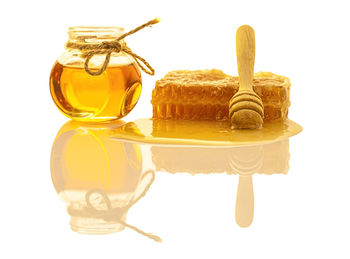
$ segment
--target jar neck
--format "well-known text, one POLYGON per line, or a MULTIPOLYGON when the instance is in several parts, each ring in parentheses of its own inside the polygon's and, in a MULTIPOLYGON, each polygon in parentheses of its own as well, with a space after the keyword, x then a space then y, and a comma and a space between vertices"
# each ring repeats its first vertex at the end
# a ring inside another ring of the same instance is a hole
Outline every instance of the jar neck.
POLYGON ((84 26, 76 26, 74 27, 70 27, 68 31, 68 35, 69 37, 68 41, 72 42, 81 43, 94 44, 98 44, 105 41, 111 41, 115 40, 119 37, 124 33, 124 28, 120 27, 96 27, 88 26, 90 27, 84 26))

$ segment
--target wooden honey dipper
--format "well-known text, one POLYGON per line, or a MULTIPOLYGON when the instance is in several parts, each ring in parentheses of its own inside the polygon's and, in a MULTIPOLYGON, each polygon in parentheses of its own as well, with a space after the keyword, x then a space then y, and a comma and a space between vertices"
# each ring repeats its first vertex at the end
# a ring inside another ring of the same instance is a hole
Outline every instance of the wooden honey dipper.
POLYGON ((240 86, 238 91, 231 99, 229 103, 229 114, 231 122, 234 128, 241 129, 257 129, 262 127, 264 114, 263 104, 261 98, 254 92, 252 84, 254 71, 255 53, 255 36, 254 31, 249 25, 244 25, 239 27, 236 33, 236 51, 240 86))

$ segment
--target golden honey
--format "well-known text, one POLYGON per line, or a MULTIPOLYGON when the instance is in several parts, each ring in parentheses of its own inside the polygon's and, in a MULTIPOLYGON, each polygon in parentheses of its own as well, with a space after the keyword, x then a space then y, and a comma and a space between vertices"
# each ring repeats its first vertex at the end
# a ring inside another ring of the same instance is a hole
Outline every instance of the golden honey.
POLYGON ((142 87, 141 84, 141 77, 139 69, 136 64, 133 63, 121 66, 116 66, 108 67, 101 75, 95 76, 90 75, 81 67, 76 67, 64 66, 57 62, 52 69, 50 80, 50 86, 51 94, 55 103, 62 112, 69 117, 78 120, 110 120, 122 118, 130 112, 136 104, 140 96, 142 87))
POLYGON ((170 145, 207 146, 224 147, 251 145, 273 142, 291 137, 301 132, 303 128, 294 121, 287 119, 283 121, 276 121, 266 122, 263 128, 255 130, 232 129, 229 121, 184 120, 180 120, 146 119, 139 119, 116 128, 113 132, 113 137, 117 140, 126 140, 136 142, 163 145, 165 144, 170 145))

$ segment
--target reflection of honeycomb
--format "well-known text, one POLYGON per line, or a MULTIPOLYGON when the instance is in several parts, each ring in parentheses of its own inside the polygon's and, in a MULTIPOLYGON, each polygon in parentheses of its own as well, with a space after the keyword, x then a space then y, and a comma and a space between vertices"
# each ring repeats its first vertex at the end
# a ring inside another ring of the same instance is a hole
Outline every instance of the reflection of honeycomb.
MULTIPOLYGON (((239 90, 239 82, 238 77, 232 77, 225 74, 219 70, 213 69, 211 70, 189 71, 174 71, 170 72, 162 79, 157 81, 155 88, 152 93, 153 114, 153 118, 166 119, 215 120, 228 120, 229 102, 230 98, 239 90)), ((254 90, 262 99, 264 106, 264 121, 279 120, 283 120, 287 118, 289 104, 290 82, 288 78, 268 72, 259 72, 254 75, 253 84, 254 90)))
POLYGON ((254 173, 267 174, 287 174, 289 166, 289 139, 260 145, 250 146, 244 146, 228 148, 198 147, 184 147, 154 146, 151 148, 153 165, 155 165, 156 171, 163 171, 171 173, 183 173, 198 174, 221 173, 225 172, 229 174, 250 174, 254 173))

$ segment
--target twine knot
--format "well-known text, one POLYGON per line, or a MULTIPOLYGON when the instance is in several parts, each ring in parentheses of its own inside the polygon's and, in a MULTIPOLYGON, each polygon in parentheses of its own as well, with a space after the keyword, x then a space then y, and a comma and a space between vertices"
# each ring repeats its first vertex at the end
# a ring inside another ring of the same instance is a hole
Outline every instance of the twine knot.
POLYGON ((101 75, 106 69, 109 63, 110 59, 112 53, 118 53, 123 52, 128 54, 134 58, 138 66, 146 73, 150 75, 154 75, 154 70, 150 64, 143 58, 132 52, 130 48, 128 48, 123 40, 126 37, 144 28, 152 25, 158 23, 161 19, 156 18, 122 35, 113 41, 105 41, 99 44, 91 44, 71 42, 66 43, 67 48, 79 49, 82 53, 82 57, 85 58, 84 68, 87 73, 93 76, 101 75), (106 56, 103 64, 98 71, 92 71, 89 67, 89 62, 94 55, 100 55, 105 54, 106 56), (145 66, 141 65, 144 64, 145 66))
POLYGON ((119 43, 121 42, 115 41, 111 41, 113 42, 102 42, 101 46, 102 46, 103 49, 107 49, 113 52, 119 53, 121 51, 122 47, 123 46, 119 43))

